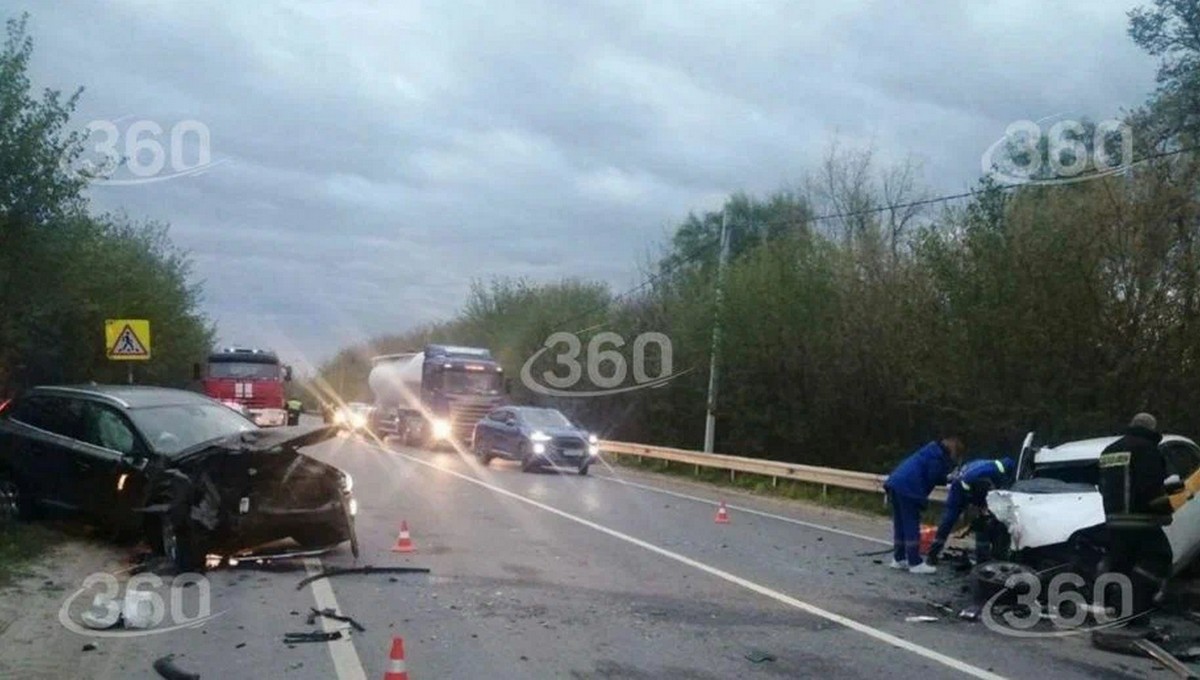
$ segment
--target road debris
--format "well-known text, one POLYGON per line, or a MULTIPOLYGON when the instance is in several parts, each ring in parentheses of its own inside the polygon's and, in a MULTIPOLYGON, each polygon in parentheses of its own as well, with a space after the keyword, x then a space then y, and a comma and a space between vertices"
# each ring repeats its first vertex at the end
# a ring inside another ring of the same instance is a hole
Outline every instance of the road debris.
POLYGON ((167 680, 199 680, 201 675, 184 671, 174 664, 174 655, 167 655, 156 660, 153 665, 153 669, 163 678, 167 680))
POLYGON ((959 618, 973 622, 978 620, 981 614, 982 606, 977 604, 973 604, 961 610, 958 614, 959 618))
POLYGON ((373 574, 418 573, 430 573, 430 569, 421 567, 376 567, 368 565, 360 567, 329 569, 301 580, 297 585, 297 590, 301 590, 307 585, 314 581, 335 576, 351 574, 362 574, 366 575, 373 574))
POLYGON ((772 662, 776 660, 776 657, 768 652, 756 649, 753 649, 744 655, 745 658, 753 663, 772 662))
POLYGON ((1169 670, 1185 680, 1192 680, 1200 677, 1188 667, 1161 647, 1147 639, 1142 639, 1135 642, 1135 646, 1141 650, 1145 655, 1153 659, 1169 670))
POLYGON ((927 599, 925 601, 927 605, 942 612, 954 616, 955 612, 953 608, 946 604, 927 599))
POLYGON ((314 624, 317 617, 323 617, 342 622, 347 623, 358 632, 366 632, 366 629, 361 624, 351 617, 337 614, 335 610, 331 608, 327 608, 319 611, 315 608, 311 608, 311 612, 308 618, 309 625, 314 624))
POLYGON ((86 652, 98 650, 98 646, 92 642, 88 642, 83 645, 81 651, 86 652))
POLYGON ((284 642, 289 645, 299 643, 326 642, 342 639, 342 635, 341 631, 333 631, 329 632, 321 631, 313 631, 311 632, 293 632, 285 633, 284 642))
POLYGON ((938 617, 922 615, 916 615, 912 616, 905 617, 905 622, 912 623, 922 623, 935 622, 939 621, 938 617))
POLYGON ((887 548, 874 551, 855 553, 855 557, 871 557, 888 554, 893 552, 894 548, 887 548))

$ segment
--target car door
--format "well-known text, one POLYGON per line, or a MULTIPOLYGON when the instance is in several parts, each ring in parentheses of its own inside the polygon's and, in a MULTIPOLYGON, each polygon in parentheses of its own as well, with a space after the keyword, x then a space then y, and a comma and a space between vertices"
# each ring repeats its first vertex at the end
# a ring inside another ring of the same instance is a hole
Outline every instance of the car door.
POLYGON ((80 471, 75 462, 75 447, 81 419, 81 404, 78 400, 52 395, 31 395, 18 402, 9 418, 17 448, 18 471, 38 504, 53 509, 74 511, 80 509, 81 499, 80 471))
POLYGON ((87 401, 83 403, 80 439, 75 460, 81 484, 86 491, 82 499, 82 506, 85 511, 113 525, 132 524, 128 515, 135 498, 139 498, 144 486, 144 480, 140 472, 147 457, 147 449, 124 414, 112 407, 98 402, 87 401))
POLYGON ((501 410, 493 410, 487 414, 477 423, 474 436, 479 440, 474 443, 474 447, 479 450, 486 452, 490 451, 493 446, 496 439, 495 429, 497 424, 501 418, 501 410))
POLYGON ((1164 529, 1173 550, 1175 564, 1184 564, 1200 553, 1200 500, 1194 497, 1200 489, 1200 449, 1192 442, 1181 440, 1164 441, 1160 446, 1168 465, 1168 474, 1177 474, 1186 486, 1185 490, 1171 496, 1171 503, 1174 510, 1173 522, 1164 529))

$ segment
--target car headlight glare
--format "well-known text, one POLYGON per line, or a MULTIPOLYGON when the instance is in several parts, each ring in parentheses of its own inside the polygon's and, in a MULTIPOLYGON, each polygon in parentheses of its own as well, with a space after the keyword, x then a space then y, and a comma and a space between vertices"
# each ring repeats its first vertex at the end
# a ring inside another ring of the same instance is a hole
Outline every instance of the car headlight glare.
POLYGON ((350 415, 351 425, 356 428, 360 428, 364 426, 366 422, 365 417, 360 414, 357 413, 350 415))
POLYGON ((600 452, 600 447, 594 444, 589 446, 589 454, 592 456, 598 456, 600 452))
POLYGON ((436 419, 432 421, 432 432, 435 438, 444 439, 449 438, 452 432, 451 424, 448 421, 440 419, 436 419))
POLYGON ((350 493, 353 489, 353 484, 354 484, 352 476, 348 473, 343 472, 342 481, 342 487, 345 492, 350 493))
POLYGON ((343 411, 337 411, 334 416, 334 423, 341 424, 345 422, 346 416, 343 411))
POLYGON ((553 438, 541 431, 534 431, 530 436, 530 440, 536 442, 544 442, 549 441, 553 438))
POLYGON ((353 517, 357 515, 358 509, 357 499, 351 498, 349 504, 349 514, 353 517))
POLYGON ((534 443, 532 447, 533 453, 538 454, 545 454, 545 444, 541 443, 534 443))
POLYGON ((589 443, 594 445, 598 443, 598 439, 597 435, 593 434, 590 434, 588 438, 589 443))

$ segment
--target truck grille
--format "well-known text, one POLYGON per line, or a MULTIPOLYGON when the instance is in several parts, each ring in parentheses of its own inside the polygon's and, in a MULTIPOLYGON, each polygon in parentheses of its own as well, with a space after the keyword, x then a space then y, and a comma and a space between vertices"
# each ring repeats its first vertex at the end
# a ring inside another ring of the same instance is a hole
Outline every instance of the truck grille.
POLYGON ((586 442, 582 439, 578 437, 568 436, 560 436, 553 439, 553 446, 561 450, 580 450, 586 448, 586 442))
POLYGON ((474 426, 488 413, 492 410, 492 406, 485 404, 460 404, 452 407, 451 416, 452 427, 456 434, 468 434, 473 431, 474 426))

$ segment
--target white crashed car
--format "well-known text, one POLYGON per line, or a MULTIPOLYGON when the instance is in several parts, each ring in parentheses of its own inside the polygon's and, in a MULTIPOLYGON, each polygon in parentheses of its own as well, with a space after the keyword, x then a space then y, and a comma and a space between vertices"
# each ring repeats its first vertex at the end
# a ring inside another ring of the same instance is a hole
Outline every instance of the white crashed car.
MULTIPOLYGON (((1098 460, 1102 451, 1120 437, 1113 436, 1065 443, 1054 447, 1032 448, 1032 432, 1026 439, 1018 465, 1017 480, 1010 489, 989 491, 987 499, 990 512, 1009 529, 1012 550, 1018 551, 1018 561, 1048 563, 1072 561, 1085 568, 1093 567, 1103 553, 1105 512, 1098 488, 1098 460)), ((1191 501, 1200 486, 1200 447, 1190 439, 1175 435, 1164 435, 1160 448, 1167 460, 1168 474, 1178 474, 1187 489, 1171 496, 1174 521, 1164 529, 1173 550, 1173 572, 1179 572, 1200 553, 1200 501, 1191 501)))

